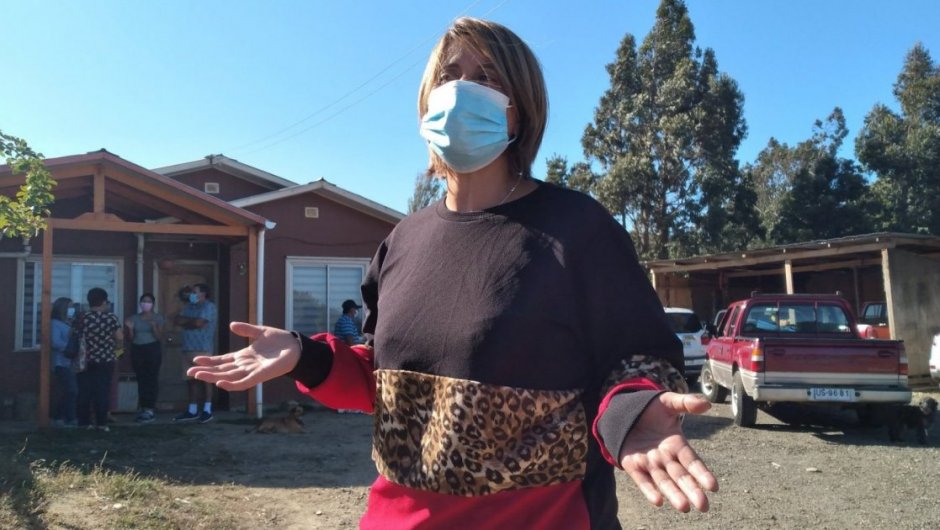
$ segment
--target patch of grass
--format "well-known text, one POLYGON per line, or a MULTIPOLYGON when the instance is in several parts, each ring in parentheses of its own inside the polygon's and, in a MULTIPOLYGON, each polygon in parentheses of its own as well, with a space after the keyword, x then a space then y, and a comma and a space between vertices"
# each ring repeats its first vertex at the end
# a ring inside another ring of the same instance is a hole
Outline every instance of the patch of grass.
POLYGON ((38 515, 41 503, 35 492, 36 485, 28 464, 24 456, 25 445, 17 451, 14 447, 10 447, 11 451, 0 454, 0 528, 37 528, 41 527, 38 515))
POLYGON ((8 437, 0 442, 0 528, 44 529, 49 527, 170 529, 191 528, 238 528, 237 520, 234 515, 193 497, 187 486, 165 477, 144 475, 132 467, 133 455, 145 454, 157 444, 171 442, 184 444, 194 441, 185 433, 136 429, 123 432, 120 441, 93 432, 59 431, 31 433, 18 440, 8 437), (111 454, 118 455, 118 462, 111 461, 111 454))

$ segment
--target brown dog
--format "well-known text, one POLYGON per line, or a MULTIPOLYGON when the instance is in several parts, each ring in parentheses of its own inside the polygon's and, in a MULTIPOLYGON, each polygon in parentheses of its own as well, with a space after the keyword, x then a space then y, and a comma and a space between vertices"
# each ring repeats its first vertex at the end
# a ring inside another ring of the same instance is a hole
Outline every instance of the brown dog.
POLYGON ((285 404, 287 415, 277 417, 265 418, 254 428, 245 432, 251 432, 267 434, 272 433, 305 433, 304 424, 301 418, 305 411, 303 407, 296 401, 291 401, 285 404))

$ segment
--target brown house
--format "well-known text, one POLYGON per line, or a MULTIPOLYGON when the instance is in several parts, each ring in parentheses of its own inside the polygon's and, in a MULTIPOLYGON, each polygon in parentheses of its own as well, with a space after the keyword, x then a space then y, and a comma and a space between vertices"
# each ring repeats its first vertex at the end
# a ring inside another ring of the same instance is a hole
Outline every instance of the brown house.
MULTIPOLYGON (((359 287, 371 258, 379 245, 404 215, 398 212, 321 179, 305 185, 294 184, 221 155, 213 155, 199 161, 156 169, 155 171, 200 190, 209 190, 238 207, 264 217, 274 226, 266 231, 264 239, 263 288, 262 304, 258 312, 259 320, 267 325, 297 330, 309 334, 332 330, 333 324, 341 314, 341 303, 347 299, 361 300, 359 287)), ((274 404, 296 396, 295 386, 288 379, 267 382, 263 391, 264 402, 274 404)), ((231 259, 237 276, 239 265, 247 260, 247 248, 243 243, 231 247, 231 259)), ((228 298, 238 300, 245 296, 246 283, 232 280, 228 298)), ((245 320, 245 308, 232 306, 229 315, 231 320, 245 320)))
MULTIPOLYGON (((0 399, 4 414, 15 404, 17 410, 29 410, 28 403, 37 403, 41 423, 48 408, 49 366, 48 318, 52 300, 64 295, 82 303, 89 288, 104 287, 119 317, 136 312, 138 295, 152 291, 156 296, 157 310, 171 317, 184 306, 177 293, 185 284, 208 283, 219 314, 217 341, 219 351, 229 351, 245 343, 227 330, 228 321, 239 320, 293 328, 309 333, 329 330, 344 298, 359 299, 358 282, 374 251, 403 215, 324 181, 301 186, 220 155, 151 172, 104 150, 87 154, 46 160, 46 166, 58 182, 48 230, 33 241, 0 240, 0 289, 7 294, 0 303, 0 361, 9 368, 0 372, 0 399)), ((164 351, 158 409, 178 409, 187 401, 178 352, 180 331, 170 325, 164 351)), ((293 387, 285 381, 269 384, 255 400, 249 393, 221 394, 218 405, 251 410, 264 403, 277 403, 293 393, 293 387)), ((119 360, 113 403, 118 410, 136 409, 136 387, 128 358, 119 360)), ((14 196, 24 180, 0 165, 0 194, 14 196)))

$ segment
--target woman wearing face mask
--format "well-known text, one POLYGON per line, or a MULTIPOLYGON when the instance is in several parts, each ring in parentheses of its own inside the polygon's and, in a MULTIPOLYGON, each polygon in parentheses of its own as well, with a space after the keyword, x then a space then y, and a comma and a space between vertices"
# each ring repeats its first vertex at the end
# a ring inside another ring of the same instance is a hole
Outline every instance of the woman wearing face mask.
POLYGON ((71 323, 75 316, 75 309, 72 305, 72 300, 65 297, 60 297, 53 302, 51 329, 51 344, 53 375, 56 383, 54 389, 56 397, 53 412, 53 425, 60 427, 73 427, 77 426, 76 413, 76 400, 78 391, 76 375, 72 368, 72 360, 66 357, 65 350, 72 332, 71 323))
POLYGON ((79 426, 108 432, 109 394, 116 359, 114 346, 123 340, 122 326, 118 317, 112 313, 107 293, 103 288, 95 287, 89 290, 86 297, 90 309, 82 315, 81 321, 82 335, 86 342, 87 352, 87 363, 84 370, 78 374, 77 418, 79 426))
POLYGON ((232 323, 233 332, 253 339, 249 347, 220 357, 199 357, 189 374, 234 391, 283 374, 295 378, 301 391, 331 407, 374 412, 373 456, 380 475, 371 488, 362 528, 619 528, 613 470, 624 468, 651 504, 668 502, 681 511, 708 509, 707 491, 716 491, 718 482, 682 436, 681 415, 706 411, 709 403, 684 393, 682 347, 669 328, 662 306, 638 260, 628 234, 597 202, 585 195, 534 180, 530 174, 547 118, 547 100, 540 65, 526 44, 507 28, 491 22, 465 18, 457 20, 433 50, 418 93, 419 131, 430 149, 429 173, 447 180, 445 199, 402 220, 378 249, 361 289, 367 313, 364 332, 374 334, 374 348, 348 345, 326 333, 310 338, 272 328, 232 323))
POLYGON ((154 310, 154 295, 148 292, 143 294, 139 299, 139 312, 132 315, 125 320, 126 337, 130 342, 131 361, 137 380, 139 407, 140 411, 136 419, 137 423, 152 423, 155 419, 155 409, 158 392, 158 381, 160 368, 162 361, 162 351, 161 342, 163 337, 164 317, 154 310))

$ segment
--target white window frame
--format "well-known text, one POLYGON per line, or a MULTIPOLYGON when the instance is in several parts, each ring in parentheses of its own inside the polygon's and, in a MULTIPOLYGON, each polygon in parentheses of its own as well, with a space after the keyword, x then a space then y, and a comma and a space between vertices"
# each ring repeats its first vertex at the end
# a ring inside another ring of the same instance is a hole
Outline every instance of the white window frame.
MULTIPOLYGON (((296 266, 313 266, 340 267, 361 267, 363 280, 365 278, 370 262, 370 258, 346 258, 324 257, 287 256, 285 260, 285 319, 284 326, 288 328, 292 327, 294 322, 293 307, 293 268, 296 266)), ((327 282, 327 300, 331 299, 329 282, 327 282)), ((329 278, 329 271, 327 271, 327 278, 329 278)))
MULTIPOLYGON (((41 271, 43 261, 41 257, 29 257, 17 259, 16 295, 14 341, 15 340, 13 352, 38 352, 42 346, 38 340, 37 345, 31 348, 23 348, 23 306, 25 302, 25 290, 24 277, 27 262, 32 262, 41 271)), ((113 309, 114 313, 120 316, 122 312, 124 264, 124 259, 120 257, 57 256, 52 259, 53 263, 83 264, 96 265, 113 265, 115 269, 115 292, 111 301, 114 305, 113 309)), ((87 304, 84 294, 79 298, 74 300, 83 304, 87 304)))

